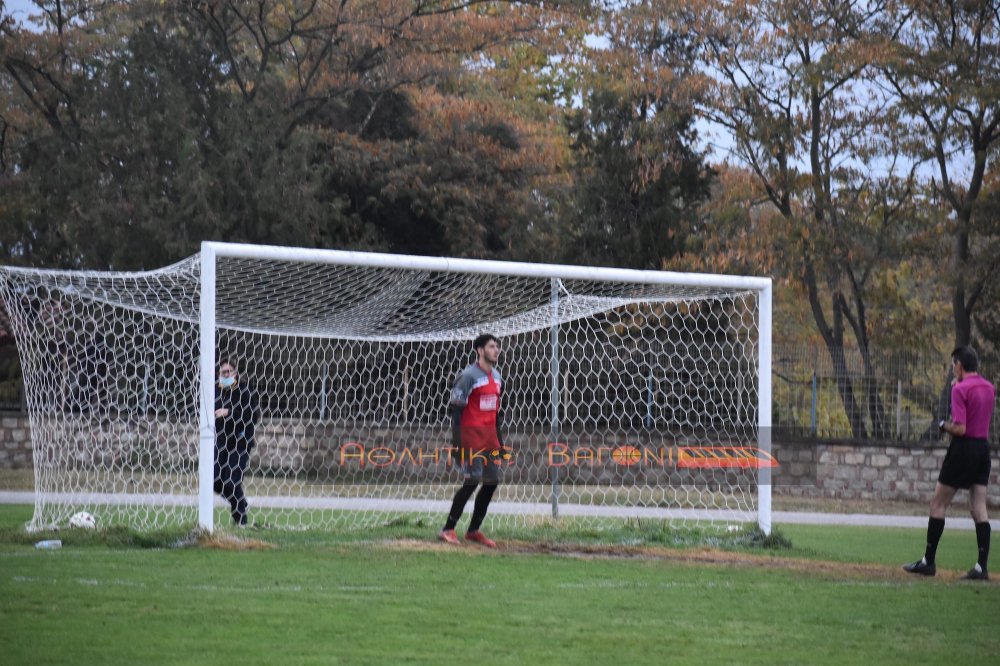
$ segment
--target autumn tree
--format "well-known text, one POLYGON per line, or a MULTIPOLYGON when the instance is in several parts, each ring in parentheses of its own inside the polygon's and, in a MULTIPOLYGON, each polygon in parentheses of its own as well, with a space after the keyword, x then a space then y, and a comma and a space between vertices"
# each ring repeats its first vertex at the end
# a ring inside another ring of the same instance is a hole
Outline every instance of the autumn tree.
POLYGON ((571 13, 555 12, 528 3, 383 1, 330 3, 306 0, 218 0, 206 2, 81 2, 36 2, 43 20, 38 30, 27 30, 5 19, 0 84, 5 103, 0 181, 6 213, 24 223, 5 248, 11 260, 45 265, 135 267, 156 265, 193 251, 204 238, 312 246, 390 249, 404 252, 503 256, 516 253, 508 239, 533 217, 547 176, 559 167, 558 128, 546 117, 521 118, 517 105, 497 94, 477 71, 526 42, 543 53, 551 43, 545 35, 574 19, 571 13))
POLYGON ((946 237, 951 240, 950 263, 943 277, 950 286, 955 346, 971 344, 973 338, 975 318, 997 281, 1000 247, 997 243, 996 218, 979 205, 991 172, 995 170, 1000 148, 1000 3, 995 0, 903 0, 886 3, 886 12, 880 17, 874 33, 883 37, 875 54, 886 90, 894 96, 900 113, 911 130, 904 143, 912 158, 930 164, 936 174, 932 184, 936 198, 942 202, 948 215, 940 224, 946 237))
POLYGON ((978 334, 978 347, 984 366, 991 369, 1000 367, 1000 216, 1000 170, 992 168, 985 177, 982 192, 974 207, 973 216, 976 232, 974 250, 975 264, 979 269, 979 274, 985 286, 975 313, 976 330, 978 334))
POLYGON ((687 79, 693 75, 695 45, 668 16, 658 17, 650 13, 656 8, 643 2, 624 6, 610 2, 594 28, 603 39, 586 54, 586 67, 579 67, 579 105, 566 113, 575 162, 574 188, 563 219, 564 254, 568 261, 658 269, 681 250, 696 221, 698 205, 707 198, 713 175, 699 152, 693 102, 688 94, 687 79))
POLYGON ((900 242, 911 233, 914 178, 913 166, 900 160, 889 100, 867 81, 873 45, 867 35, 873 16, 852 2, 765 0, 758 2, 715 0, 694 6, 688 28, 701 36, 708 73, 713 77, 702 100, 702 113, 730 136, 732 153, 753 175, 759 192, 786 223, 780 244, 785 270, 802 284, 818 331, 833 362, 843 405, 855 437, 888 435, 888 421, 874 382, 872 308, 881 274, 900 257, 900 242), (844 350, 853 340, 864 362, 865 376, 857 386, 848 372, 844 350))

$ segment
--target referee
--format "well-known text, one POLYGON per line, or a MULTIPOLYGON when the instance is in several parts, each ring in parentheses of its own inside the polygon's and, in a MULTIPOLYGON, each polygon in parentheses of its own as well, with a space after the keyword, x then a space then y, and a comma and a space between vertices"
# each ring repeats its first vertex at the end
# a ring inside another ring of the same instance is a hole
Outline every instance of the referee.
POLYGON ((965 346, 954 350, 952 354, 954 377, 951 393, 951 420, 939 422, 939 429, 952 435, 952 440, 944 460, 930 505, 925 557, 902 567, 908 572, 932 577, 936 573, 935 558, 937 546, 944 529, 946 511, 958 489, 968 489, 970 494, 970 509, 975 525, 978 549, 977 563, 962 578, 969 580, 989 580, 987 565, 991 530, 987 513, 987 492, 991 463, 987 438, 995 402, 995 387, 978 374, 978 356, 971 347, 965 346))

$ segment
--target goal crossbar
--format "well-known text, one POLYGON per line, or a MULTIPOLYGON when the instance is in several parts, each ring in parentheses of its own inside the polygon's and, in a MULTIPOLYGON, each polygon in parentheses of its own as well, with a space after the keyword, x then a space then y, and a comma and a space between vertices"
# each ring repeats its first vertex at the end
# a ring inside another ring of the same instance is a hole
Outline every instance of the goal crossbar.
POLYGON ((664 284, 716 289, 762 291, 771 288, 771 279, 761 277, 597 267, 457 258, 452 258, 322 249, 306 249, 209 241, 202 243, 202 255, 213 254, 217 257, 250 258, 267 260, 413 270, 515 276, 608 282, 628 282, 652 284, 664 284))

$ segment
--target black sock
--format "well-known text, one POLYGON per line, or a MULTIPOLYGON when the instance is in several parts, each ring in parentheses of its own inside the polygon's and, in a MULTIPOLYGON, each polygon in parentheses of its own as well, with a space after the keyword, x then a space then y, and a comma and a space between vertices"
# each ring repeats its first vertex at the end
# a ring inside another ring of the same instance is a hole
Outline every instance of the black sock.
POLYGON ((975 523, 978 549, 978 563, 983 571, 987 571, 987 564, 989 552, 991 529, 989 521, 975 523))
POLYGON ((486 515, 492 497, 497 487, 497 484, 484 484, 481 488, 476 497, 473 515, 470 522, 468 530, 470 532, 478 531, 486 515))
POLYGON ((467 502, 475 490, 477 484, 465 484, 456 492, 451 509, 444 527, 445 530, 453 530, 464 512, 464 508, 467 502))
POLYGON ((937 549, 939 541, 943 533, 946 519, 930 517, 928 521, 927 536, 927 544, 924 558, 927 564, 934 564, 937 549))

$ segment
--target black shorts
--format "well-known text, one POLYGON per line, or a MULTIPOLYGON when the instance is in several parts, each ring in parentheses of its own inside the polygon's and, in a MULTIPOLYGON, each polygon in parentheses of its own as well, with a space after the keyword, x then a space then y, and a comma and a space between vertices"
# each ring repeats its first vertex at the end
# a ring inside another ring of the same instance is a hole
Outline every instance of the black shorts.
POLYGON ((986 439, 977 439, 954 436, 952 440, 942 465, 938 480, 941 484, 960 489, 968 489, 973 485, 988 485, 991 463, 988 443, 986 439))

